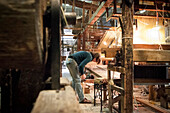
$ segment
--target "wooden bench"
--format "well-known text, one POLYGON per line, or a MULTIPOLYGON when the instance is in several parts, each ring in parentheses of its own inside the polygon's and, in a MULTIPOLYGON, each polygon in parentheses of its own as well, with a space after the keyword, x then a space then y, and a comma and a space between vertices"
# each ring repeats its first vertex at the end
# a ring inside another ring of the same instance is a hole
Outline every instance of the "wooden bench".
POLYGON ((77 99, 74 91, 72 87, 70 86, 65 86, 64 90, 61 90, 57 92, 56 90, 47 90, 41 91, 39 95, 33 108, 31 113, 81 113, 80 106, 79 108, 79 103, 77 99))

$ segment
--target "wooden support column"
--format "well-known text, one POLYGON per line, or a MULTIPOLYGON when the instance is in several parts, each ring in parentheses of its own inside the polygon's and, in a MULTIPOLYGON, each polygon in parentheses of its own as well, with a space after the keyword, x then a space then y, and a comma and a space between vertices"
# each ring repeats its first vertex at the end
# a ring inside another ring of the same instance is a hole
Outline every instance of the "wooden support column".
POLYGON ((114 12, 112 13, 116 14, 117 12, 117 7, 116 6, 117 2, 118 1, 114 0, 114 12))
POLYGON ((81 48, 81 37, 82 36, 78 37, 77 42, 77 51, 80 51, 81 50, 80 46, 81 48))
MULTIPOLYGON (((112 113, 112 97, 111 86, 112 85, 108 84, 108 88, 109 100, 109 113, 112 113)), ((112 80, 111 79, 111 74, 110 70, 107 69, 108 81, 112 80)))
POLYGON ((73 13, 75 10, 75 0, 73 0, 72 11, 73 13))
POLYGON ((83 2, 83 9, 82 14, 83 12, 82 17, 82 25, 83 23, 82 27, 84 27, 85 15, 85 7, 84 9, 85 5, 85 2, 83 2))
POLYGON ((59 90, 60 88, 60 83, 61 67, 61 56, 60 47, 61 43, 60 30, 61 26, 60 23, 61 25, 60 14, 60 0, 52 0, 51 5, 52 9, 51 20, 51 61, 52 59, 51 63, 51 67, 52 83, 52 89, 56 89, 59 90))
POLYGON ((125 89, 124 98, 124 112, 122 113, 133 113, 133 5, 132 1, 134 0, 122 0, 122 32, 122 39, 123 61, 123 67, 125 67, 124 84, 124 91, 125 89))
POLYGON ((153 87, 153 85, 149 85, 149 100, 154 100, 153 87))
POLYGON ((90 22, 90 18, 92 17, 92 10, 93 12, 92 8, 92 4, 91 3, 91 7, 89 11, 89 20, 90 22))
POLYGON ((83 34, 83 41, 82 50, 85 50, 86 46, 85 48, 85 41, 87 37, 87 35, 86 30, 83 34))

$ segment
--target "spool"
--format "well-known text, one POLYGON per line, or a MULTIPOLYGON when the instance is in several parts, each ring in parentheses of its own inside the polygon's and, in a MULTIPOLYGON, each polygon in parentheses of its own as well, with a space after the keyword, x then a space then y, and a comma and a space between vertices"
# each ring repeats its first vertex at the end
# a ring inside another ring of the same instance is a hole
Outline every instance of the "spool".
POLYGON ((64 13, 66 18, 66 19, 68 23, 68 25, 75 25, 76 23, 76 13, 74 12, 66 12, 64 13))

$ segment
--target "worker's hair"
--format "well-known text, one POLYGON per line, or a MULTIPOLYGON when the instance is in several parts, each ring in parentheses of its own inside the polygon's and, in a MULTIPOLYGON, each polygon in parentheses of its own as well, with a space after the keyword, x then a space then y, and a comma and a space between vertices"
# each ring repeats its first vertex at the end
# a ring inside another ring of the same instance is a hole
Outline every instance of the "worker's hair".
POLYGON ((100 63, 100 54, 99 53, 95 53, 91 52, 93 59, 96 58, 97 65, 98 64, 100 63))

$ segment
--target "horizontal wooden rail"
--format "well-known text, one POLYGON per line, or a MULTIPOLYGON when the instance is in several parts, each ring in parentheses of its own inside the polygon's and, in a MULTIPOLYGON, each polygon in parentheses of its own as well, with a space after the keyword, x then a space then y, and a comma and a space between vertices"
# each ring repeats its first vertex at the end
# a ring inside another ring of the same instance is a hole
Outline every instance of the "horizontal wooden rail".
POLYGON ((107 69, 112 71, 116 71, 124 74, 125 72, 125 68, 120 66, 113 66, 115 65, 111 63, 109 64, 108 65, 107 69))
POLYGON ((108 85, 110 85, 112 90, 115 90, 121 93, 121 95, 124 95, 124 88, 120 87, 115 85, 111 79, 108 83, 108 85))

